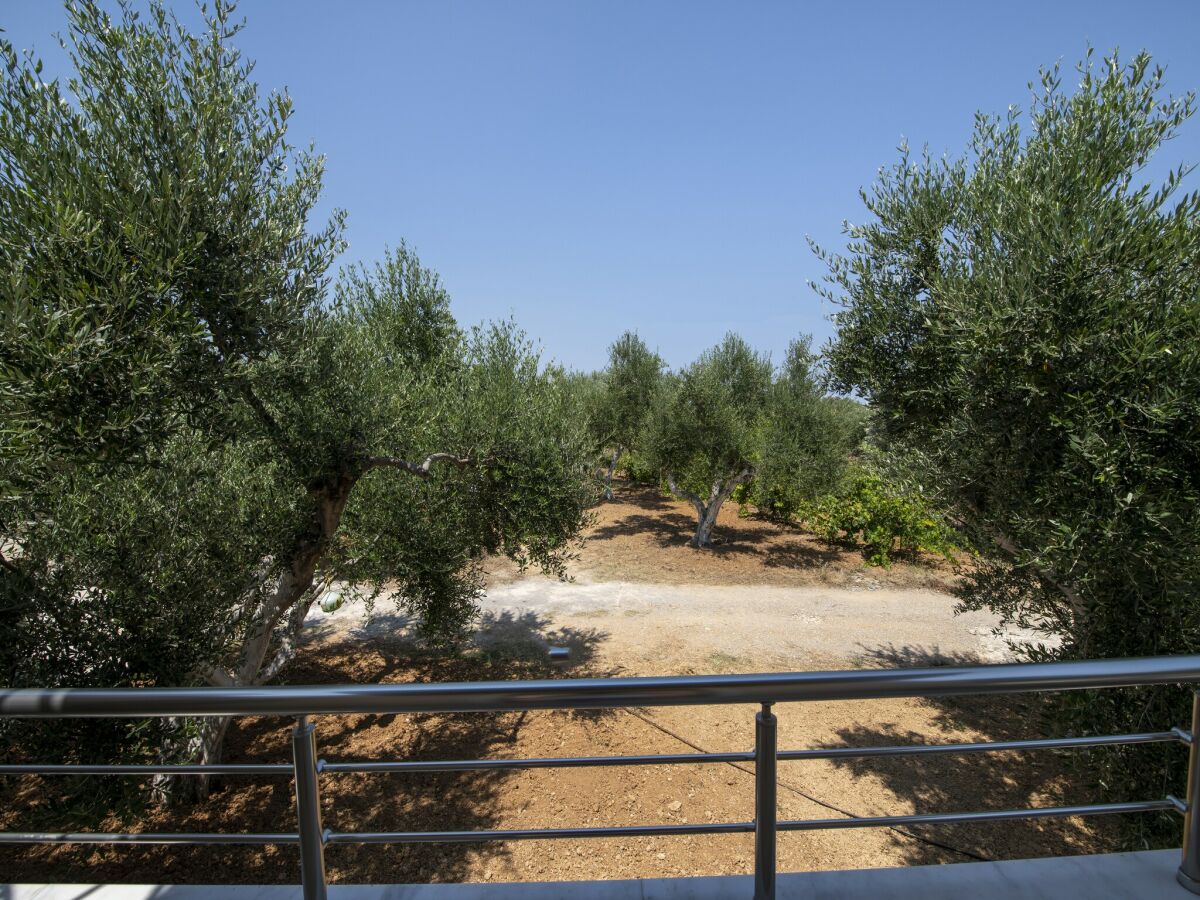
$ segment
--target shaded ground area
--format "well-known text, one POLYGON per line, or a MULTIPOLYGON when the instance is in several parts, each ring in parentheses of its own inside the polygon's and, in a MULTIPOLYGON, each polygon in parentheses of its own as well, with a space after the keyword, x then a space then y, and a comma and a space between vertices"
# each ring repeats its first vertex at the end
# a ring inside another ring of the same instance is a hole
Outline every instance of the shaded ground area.
MULTIPOLYGON (((952 598, 918 586, 930 571, 912 565, 868 571, 840 550, 831 565, 841 585, 767 565, 757 549, 700 559, 714 582, 695 587, 635 582, 651 568, 692 552, 682 540, 628 535, 592 541, 580 562, 580 596, 556 593, 547 582, 494 578, 473 652, 451 659, 429 656, 412 643, 404 615, 384 614, 367 623, 350 611, 314 621, 306 651, 279 679, 292 683, 389 682, 956 664, 981 662, 989 652, 987 621, 972 626, 951 616, 952 598), (544 651, 550 644, 570 646, 573 660, 565 671, 547 668, 544 651), (602 549, 620 538, 641 563, 610 559, 602 549), (794 583, 753 588, 750 576, 752 557, 765 578, 794 578, 794 583), (601 581, 601 571, 621 572, 621 582, 601 581)), ((442 830, 751 820, 753 816, 753 767, 718 764, 419 775, 324 775, 325 823, 334 830, 442 830)), ((328 761, 671 753, 752 749, 755 707, 741 706, 490 715, 319 717, 319 751, 328 761)), ((509 881, 745 873, 752 869, 752 838, 731 836, 328 848, 330 877, 337 882, 509 881)), ((1063 756, 1010 754, 780 764, 780 817, 811 818, 1052 805, 1089 800, 1066 776, 1063 756)), ((785 871, 1058 855, 1105 850, 1113 846, 1112 821, 1045 821, 917 829, 862 829, 780 834, 779 865, 785 871)), ((940 701, 898 700, 778 705, 781 748, 1010 739, 1046 735, 1038 697, 940 701)), ((292 848, 0 847, 0 869, 10 881, 154 882, 295 882, 299 869, 292 848)), ((2 830, 85 828, 160 831, 288 831, 295 828, 289 779, 230 779, 206 802, 186 812, 153 811, 141 818, 82 820, 54 792, 60 783, 32 778, 8 781, 0 800, 2 830)), ((246 718, 230 733, 229 761, 288 761, 290 722, 246 718)), ((651 495, 636 494, 601 510, 598 532, 646 502, 645 515, 668 514, 651 495)), ((740 544, 743 527, 771 542, 811 541, 760 522, 732 519, 727 547, 740 544)))
MULTIPOLYGON (((924 559, 916 566, 902 561, 888 568, 866 567, 858 551, 828 544, 810 533, 755 517, 740 518, 737 505, 727 501, 719 514, 714 547, 699 551, 688 546, 697 524, 693 506, 663 495, 657 488, 626 483, 617 487, 614 501, 601 504, 596 510, 597 521, 587 532, 586 542, 572 572, 579 580, 676 584, 808 586, 819 585, 853 585, 865 579, 889 586, 945 588, 954 582, 952 567, 938 559, 924 559)), ((517 575, 503 560, 492 565, 493 584, 511 580, 517 575)))

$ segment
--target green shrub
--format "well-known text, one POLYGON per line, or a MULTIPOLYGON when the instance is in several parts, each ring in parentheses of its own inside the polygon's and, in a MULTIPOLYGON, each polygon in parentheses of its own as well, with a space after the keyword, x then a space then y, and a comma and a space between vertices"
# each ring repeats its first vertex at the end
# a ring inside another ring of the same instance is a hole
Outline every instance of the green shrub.
POLYGON ((961 549, 954 531, 920 494, 900 487, 868 468, 855 464, 837 492, 822 497, 800 509, 799 518, 807 528, 826 540, 837 543, 850 543, 861 547, 865 558, 870 565, 887 565, 895 554, 932 553, 952 560, 954 552, 961 549))

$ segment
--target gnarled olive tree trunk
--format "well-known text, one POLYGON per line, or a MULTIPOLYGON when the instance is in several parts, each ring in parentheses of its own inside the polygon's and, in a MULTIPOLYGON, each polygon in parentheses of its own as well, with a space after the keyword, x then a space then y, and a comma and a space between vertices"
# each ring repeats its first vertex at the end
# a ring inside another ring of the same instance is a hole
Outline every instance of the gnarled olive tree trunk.
MULTIPOLYGON (((316 572, 329 547, 340 524, 344 508, 355 485, 366 472, 377 467, 395 468, 426 479, 433 463, 448 463, 462 468, 473 464, 472 460, 458 458, 448 453, 432 454, 419 464, 384 456, 366 457, 355 470, 310 487, 312 515, 273 591, 258 609, 247 612, 254 619, 231 668, 215 667, 204 674, 209 685, 217 687, 246 687, 260 685, 273 678, 295 654, 303 622, 317 595, 313 590, 316 572)), ((223 759, 223 743, 231 721, 230 717, 212 717, 199 720, 198 726, 186 729, 187 735, 180 744, 163 748, 165 757, 215 765, 223 759)), ((161 801, 169 803, 187 802, 205 797, 214 783, 213 775, 161 776, 155 780, 154 793, 161 801)))
MULTIPOLYGON (((261 684, 273 678, 294 654, 304 620, 315 598, 312 590, 317 567, 338 527, 345 504, 357 477, 346 476, 312 491, 313 515, 309 533, 299 541, 288 565, 280 575, 274 590, 258 609, 249 611, 252 622, 233 666, 228 668, 215 667, 205 673, 207 682, 213 687, 247 687, 261 684), (267 656, 273 646, 276 652, 268 665, 267 656)), ((231 717, 208 717, 186 728, 182 744, 165 748, 165 755, 203 764, 218 764, 223 756, 223 745, 231 717)), ((205 797, 214 783, 213 775, 160 776, 153 787, 160 800, 170 803, 187 802, 205 797)))
POLYGON ((666 476, 669 488, 673 494, 692 503, 696 509, 698 518, 697 529, 690 543, 692 547, 701 548, 711 546, 714 527, 721 507, 737 486, 750 478, 752 473, 748 467, 735 474, 714 481, 707 501, 685 489, 679 487, 672 471, 668 470, 666 476))

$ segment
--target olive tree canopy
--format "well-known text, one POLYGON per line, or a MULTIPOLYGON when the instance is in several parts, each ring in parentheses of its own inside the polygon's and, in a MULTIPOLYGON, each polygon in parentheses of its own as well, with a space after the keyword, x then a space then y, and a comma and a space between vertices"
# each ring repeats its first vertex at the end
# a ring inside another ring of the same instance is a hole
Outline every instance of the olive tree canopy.
MULTIPOLYGON (((857 390, 875 409, 888 439, 925 459, 932 481, 980 541, 1008 562, 980 570, 966 602, 989 605, 1010 621, 1035 628, 1055 640, 1029 650, 1034 657, 1104 657, 1196 652, 1200 645, 1200 468, 1200 196, 1180 193, 1186 166, 1151 179, 1146 165, 1193 113, 1193 96, 1173 98, 1164 93, 1163 74, 1144 53, 1130 61, 1085 59, 1076 90, 1064 90, 1059 69, 1044 71, 1024 130, 1015 108, 1002 118, 979 115, 967 156, 947 161, 907 153, 864 196, 871 219, 849 230, 849 253, 830 256, 830 295, 841 304, 829 365, 840 387, 857 390)), ((1067 698, 1081 730, 1109 731, 1147 722, 1172 723, 1186 719, 1185 692, 1165 689, 1145 693, 1067 698)), ((1098 774, 1114 789, 1136 782, 1157 792, 1171 773, 1167 755, 1152 758, 1129 749, 1107 753, 1098 774)))
MULTIPOLYGON (((88 1, 71 8, 74 102, 37 80, 38 63, 18 60, 7 45, 0 94, 0 262, 5 268, 2 412, 6 481, 0 502, 0 676, 12 686, 255 685, 275 677, 295 652, 302 620, 326 585, 353 581, 370 597, 387 589, 431 642, 454 642, 469 625, 481 584, 479 560, 496 552, 560 575, 592 501, 583 426, 566 414, 567 386, 510 322, 461 330, 437 277, 403 244, 375 266, 349 269, 329 291, 328 267, 340 246, 340 218, 312 233, 306 224, 320 191, 320 164, 311 156, 291 154, 284 139, 290 103, 280 94, 262 100, 230 42, 238 30, 220 3, 200 36, 191 35, 156 4, 143 21, 127 6, 115 22, 88 1)), ((102 757, 115 745, 149 752, 155 742, 99 722, 88 739, 56 749, 102 757)), ((177 753, 208 761, 219 759, 224 722, 179 734, 177 753)))
POLYGON ((43 82, 41 63, 0 40, 0 264, 3 277, 0 336, 0 495, 74 458, 127 460, 186 422, 202 419, 210 429, 220 424, 226 396, 253 397, 253 366, 296 348, 299 321, 324 297, 330 263, 342 249, 340 212, 314 230, 310 215, 320 193, 323 161, 312 153, 296 151, 285 139, 293 105, 285 92, 261 96, 232 40, 239 30, 228 4, 218 1, 201 34, 189 34, 156 2, 142 18, 126 4, 114 20, 91 0, 68 5, 67 47, 75 72, 67 82, 43 82))
POLYGON ((602 372, 592 400, 590 424, 594 436, 601 448, 611 452, 605 476, 605 499, 612 499, 612 477, 621 453, 638 450, 663 377, 664 363, 657 353, 651 351, 635 331, 627 331, 610 346, 608 367, 602 372))

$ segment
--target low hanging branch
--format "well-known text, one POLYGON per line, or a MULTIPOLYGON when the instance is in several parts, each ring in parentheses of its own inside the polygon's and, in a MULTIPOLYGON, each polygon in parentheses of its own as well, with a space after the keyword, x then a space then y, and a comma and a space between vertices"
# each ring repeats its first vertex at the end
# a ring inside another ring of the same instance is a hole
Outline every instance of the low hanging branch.
MULTIPOLYGON (((261 683, 274 677, 294 654, 304 619, 316 598, 312 588, 312 575, 324 551, 324 545, 338 528, 343 507, 360 475, 348 475, 338 483, 332 494, 323 494, 320 513, 322 541, 303 548, 299 557, 293 560, 291 568, 282 574, 280 584, 273 597, 260 604, 257 613, 262 618, 243 651, 243 660, 236 675, 223 674, 241 684, 261 683), (271 662, 265 663, 265 653, 283 617, 287 618, 276 654, 271 662)), ((422 478, 429 478, 434 464, 445 464, 464 469, 477 465, 479 461, 469 457, 459 457, 450 453, 432 453, 419 464, 392 456, 368 456, 363 459, 363 472, 379 467, 400 469, 422 478)))
MULTIPOLYGON (((313 488, 318 501, 315 526, 321 538, 303 542, 280 574, 278 585, 270 595, 253 602, 244 615, 254 616, 254 624, 242 645, 235 668, 212 666, 201 673, 206 683, 216 686, 248 686, 262 684, 275 678, 295 655, 306 616, 320 593, 313 585, 314 575, 339 524, 344 506, 361 475, 373 468, 382 467, 402 470, 424 479, 429 478, 434 464, 443 464, 465 469, 485 464, 492 458, 460 457, 451 453, 431 453, 420 464, 392 456, 364 456, 360 458, 360 468, 332 481, 313 488)), ((203 762, 219 760, 229 717, 222 717, 207 723, 193 750, 203 762)), ((165 796, 174 796, 178 789, 163 779, 158 788, 165 796)), ((196 786, 202 793, 209 788, 206 781, 196 786)))
POLYGON ((668 486, 672 493, 696 505, 702 512, 721 494, 723 486, 731 492, 733 488, 749 479, 753 473, 751 469, 747 467, 729 479, 715 481, 707 503, 696 494, 678 486, 672 470, 666 470, 666 475, 668 486))
MULTIPOLYGON (((1025 564, 1030 566, 1041 579, 1060 593, 1066 601, 1076 619, 1080 622, 1087 620, 1088 608, 1087 603, 1080 592, 1074 585, 1043 565, 1026 560, 1025 564)), ((1026 556, 1016 542, 1007 534, 992 524, 981 524, 980 529, 1014 562, 1023 560, 1026 556)), ((964 500, 960 501, 975 523, 986 523, 986 518, 976 505, 964 500)), ((966 519, 958 518, 959 527, 966 526, 966 519)))
POLYGON ((419 464, 391 456, 366 456, 366 468, 386 467, 402 469, 422 478, 430 477, 432 464, 437 463, 452 465, 460 469, 465 469, 479 464, 481 461, 466 457, 458 457, 450 453, 433 453, 426 457, 424 461, 419 464))

